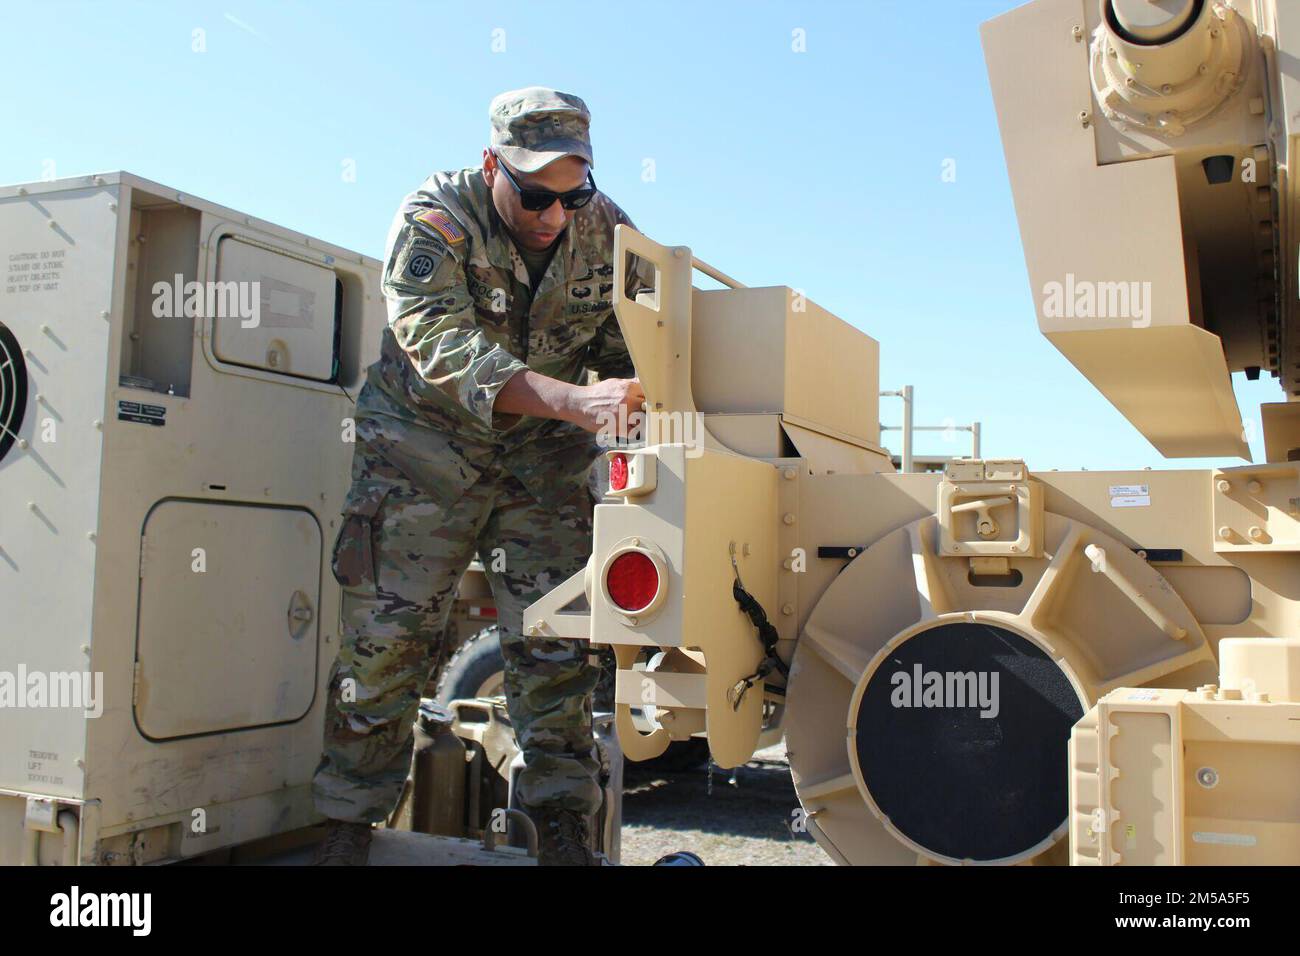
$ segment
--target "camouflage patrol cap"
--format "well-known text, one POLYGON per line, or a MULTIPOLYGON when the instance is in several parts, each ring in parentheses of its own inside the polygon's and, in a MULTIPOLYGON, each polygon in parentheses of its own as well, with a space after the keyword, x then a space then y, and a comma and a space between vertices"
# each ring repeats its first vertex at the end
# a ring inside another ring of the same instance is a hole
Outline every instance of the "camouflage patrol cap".
POLYGON ((533 172, 564 156, 578 156, 594 166, 589 134, 590 114, 583 100, 576 96, 541 87, 528 87, 499 94, 492 101, 489 108, 492 130, 490 144, 492 149, 519 171, 527 173, 533 172))

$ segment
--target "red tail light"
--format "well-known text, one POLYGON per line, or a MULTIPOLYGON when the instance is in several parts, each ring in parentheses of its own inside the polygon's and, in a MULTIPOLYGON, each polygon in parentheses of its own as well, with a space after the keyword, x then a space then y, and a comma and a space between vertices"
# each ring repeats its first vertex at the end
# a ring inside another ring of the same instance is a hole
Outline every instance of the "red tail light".
POLYGON ((606 588, 611 599, 622 611, 635 612, 644 609, 654 601, 660 586, 659 573, 654 564, 646 554, 636 551, 629 551, 617 556, 609 566, 606 578, 606 588))
POLYGON ((622 491, 627 487, 628 477, 628 460, 626 454, 617 453, 610 456, 609 465, 609 486, 612 491, 622 491))

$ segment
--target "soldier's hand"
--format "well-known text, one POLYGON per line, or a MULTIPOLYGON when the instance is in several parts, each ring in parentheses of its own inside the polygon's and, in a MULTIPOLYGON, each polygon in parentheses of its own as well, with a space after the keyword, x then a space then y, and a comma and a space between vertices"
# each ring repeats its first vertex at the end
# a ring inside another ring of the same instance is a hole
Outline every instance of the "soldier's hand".
POLYGON ((627 438, 629 431, 635 431, 643 416, 644 393, 638 379, 624 379, 610 378, 578 389, 574 421, 590 432, 605 433, 612 437, 627 438))

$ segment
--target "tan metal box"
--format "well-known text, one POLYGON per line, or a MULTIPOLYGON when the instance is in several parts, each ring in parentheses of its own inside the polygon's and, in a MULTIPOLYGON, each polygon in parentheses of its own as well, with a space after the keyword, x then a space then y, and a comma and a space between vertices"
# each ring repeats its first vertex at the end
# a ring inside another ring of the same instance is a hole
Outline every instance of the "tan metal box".
POLYGON ((787 286, 722 290, 695 290, 693 302, 692 337, 692 389, 697 409, 703 413, 779 413, 786 421, 857 444, 878 444, 878 342, 787 286))

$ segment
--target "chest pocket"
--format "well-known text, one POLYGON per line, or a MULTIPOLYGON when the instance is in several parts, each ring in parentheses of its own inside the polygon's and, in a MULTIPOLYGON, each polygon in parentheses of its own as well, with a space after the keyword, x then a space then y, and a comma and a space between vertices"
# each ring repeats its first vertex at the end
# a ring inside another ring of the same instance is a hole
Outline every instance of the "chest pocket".
POLYGON ((535 301, 530 309, 529 350, 529 364, 536 358, 540 364, 536 368, 550 367, 555 369, 583 354, 603 321, 609 317, 612 307, 612 266, 599 265, 566 277, 562 285, 552 286, 535 301))
POLYGON ((466 271, 466 280, 474 305, 477 319, 483 329, 497 332, 504 342, 511 328, 518 328, 520 315, 526 303, 513 293, 512 284, 509 277, 495 269, 470 265, 466 271))
POLYGON ((566 316, 571 319, 584 319, 594 328, 601 324, 612 309, 613 265, 593 263, 582 273, 569 277, 566 288, 566 316))

